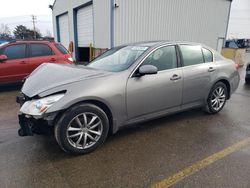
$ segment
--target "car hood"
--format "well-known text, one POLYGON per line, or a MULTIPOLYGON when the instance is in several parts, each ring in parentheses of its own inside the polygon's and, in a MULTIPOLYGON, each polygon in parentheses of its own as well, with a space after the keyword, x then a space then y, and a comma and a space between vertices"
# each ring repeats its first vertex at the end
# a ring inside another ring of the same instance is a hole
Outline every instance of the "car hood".
POLYGON ((64 85, 83 80, 106 76, 112 74, 112 73, 104 71, 94 69, 81 65, 63 65, 47 63, 44 63, 34 70, 26 80, 23 86, 22 91, 25 95, 29 97, 33 97, 39 94, 40 93, 56 87, 64 85))

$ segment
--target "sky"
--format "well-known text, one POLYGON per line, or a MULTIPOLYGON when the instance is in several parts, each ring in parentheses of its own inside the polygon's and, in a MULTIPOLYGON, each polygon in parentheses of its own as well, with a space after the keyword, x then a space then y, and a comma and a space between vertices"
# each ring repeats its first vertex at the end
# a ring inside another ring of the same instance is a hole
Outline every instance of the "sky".
POLYGON ((230 38, 246 38, 250 39, 250 0, 233 0, 231 8, 230 18, 229 20, 228 33, 227 37, 230 38))
POLYGON ((32 22, 31 15, 35 15, 37 18, 36 26, 44 36, 45 35, 47 34, 47 29, 53 36, 52 15, 52 11, 48 7, 49 4, 53 4, 54 0, 0 0, 0 24, 4 23, 8 25, 9 26, 11 31, 15 28, 16 25, 20 25, 21 24, 26 26, 29 28, 33 28, 32 22))
MULTIPOLYGON (((47 34, 47 29, 53 36, 52 15, 52 11, 48 7, 49 4, 53 4, 54 0, 1 0, 0 19, 0 23, 8 24, 12 32, 16 25, 22 24, 28 27, 28 28, 32 28, 31 15, 37 16, 37 20, 36 24, 42 34, 45 35, 47 34)), ((227 38, 250 38, 250 0, 233 0, 231 10, 229 24, 228 29, 227 38)))

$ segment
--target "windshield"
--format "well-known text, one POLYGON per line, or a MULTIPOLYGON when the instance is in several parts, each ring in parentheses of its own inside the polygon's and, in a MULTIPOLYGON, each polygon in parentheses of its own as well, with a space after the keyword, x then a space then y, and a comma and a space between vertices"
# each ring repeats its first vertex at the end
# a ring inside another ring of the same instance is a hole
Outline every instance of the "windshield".
POLYGON ((148 47, 138 46, 122 46, 124 47, 120 47, 114 48, 101 55, 95 59, 88 65, 86 66, 90 67, 107 71, 115 72, 119 72, 125 70, 129 67, 148 49, 148 47))

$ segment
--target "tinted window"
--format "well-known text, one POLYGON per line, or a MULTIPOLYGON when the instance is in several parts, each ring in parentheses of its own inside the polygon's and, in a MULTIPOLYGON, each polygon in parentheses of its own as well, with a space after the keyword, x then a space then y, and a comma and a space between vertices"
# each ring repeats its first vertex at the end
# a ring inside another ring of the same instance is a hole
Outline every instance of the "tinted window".
POLYGON ((61 44, 57 44, 55 45, 58 50, 63 54, 68 54, 68 52, 66 48, 62 45, 61 44))
POLYGON ((207 49, 203 48, 202 49, 203 53, 205 62, 212 62, 213 60, 213 55, 211 51, 207 49))
POLYGON ((4 54, 8 57, 9 60, 14 59, 26 58, 25 57, 26 45, 24 44, 20 44, 18 45, 14 45, 6 47, 3 53, 4 54))
POLYGON ((143 65, 148 64, 156 66, 158 69, 158 71, 175 68, 177 67, 177 62, 175 46, 169 46, 161 48, 160 48, 156 50, 147 57, 143 63, 143 65))
POLYGON ((44 56, 54 55, 53 54, 53 53, 51 49, 48 45, 44 44, 31 44, 31 57, 44 56))
POLYGON ((180 48, 182 55, 183 62, 184 66, 187 66, 199 64, 204 62, 202 52, 200 46, 183 45, 180 45, 180 48))

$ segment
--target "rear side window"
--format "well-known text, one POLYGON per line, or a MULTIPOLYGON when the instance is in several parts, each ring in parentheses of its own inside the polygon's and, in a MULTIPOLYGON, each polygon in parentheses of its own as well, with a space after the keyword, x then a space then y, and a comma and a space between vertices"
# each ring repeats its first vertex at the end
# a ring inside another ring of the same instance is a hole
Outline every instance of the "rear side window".
POLYGON ((194 65, 204 63, 202 51, 201 52, 201 48, 200 46, 188 45, 180 45, 181 54, 182 54, 183 65, 186 66, 194 65))
POLYGON ((168 47, 163 47, 156 50, 147 57, 143 63, 143 65, 153 65, 157 67, 158 69, 158 71, 170 69, 178 67, 177 66, 177 62, 175 46, 166 46, 168 47))
POLYGON ((7 56, 8 58, 8 60, 16 59, 25 58, 26 56, 26 45, 24 44, 20 44, 16 45, 12 45, 5 48, 3 54, 7 56))
POLYGON ((67 50, 63 45, 59 44, 55 44, 56 48, 63 54, 68 54, 68 51, 67 50))
POLYGON ((213 55, 211 51, 207 49, 203 48, 202 49, 205 62, 213 62, 213 55))
POLYGON ((48 45, 44 44, 31 44, 30 47, 30 53, 31 57, 45 56, 49 56, 54 54, 52 50, 48 45))

